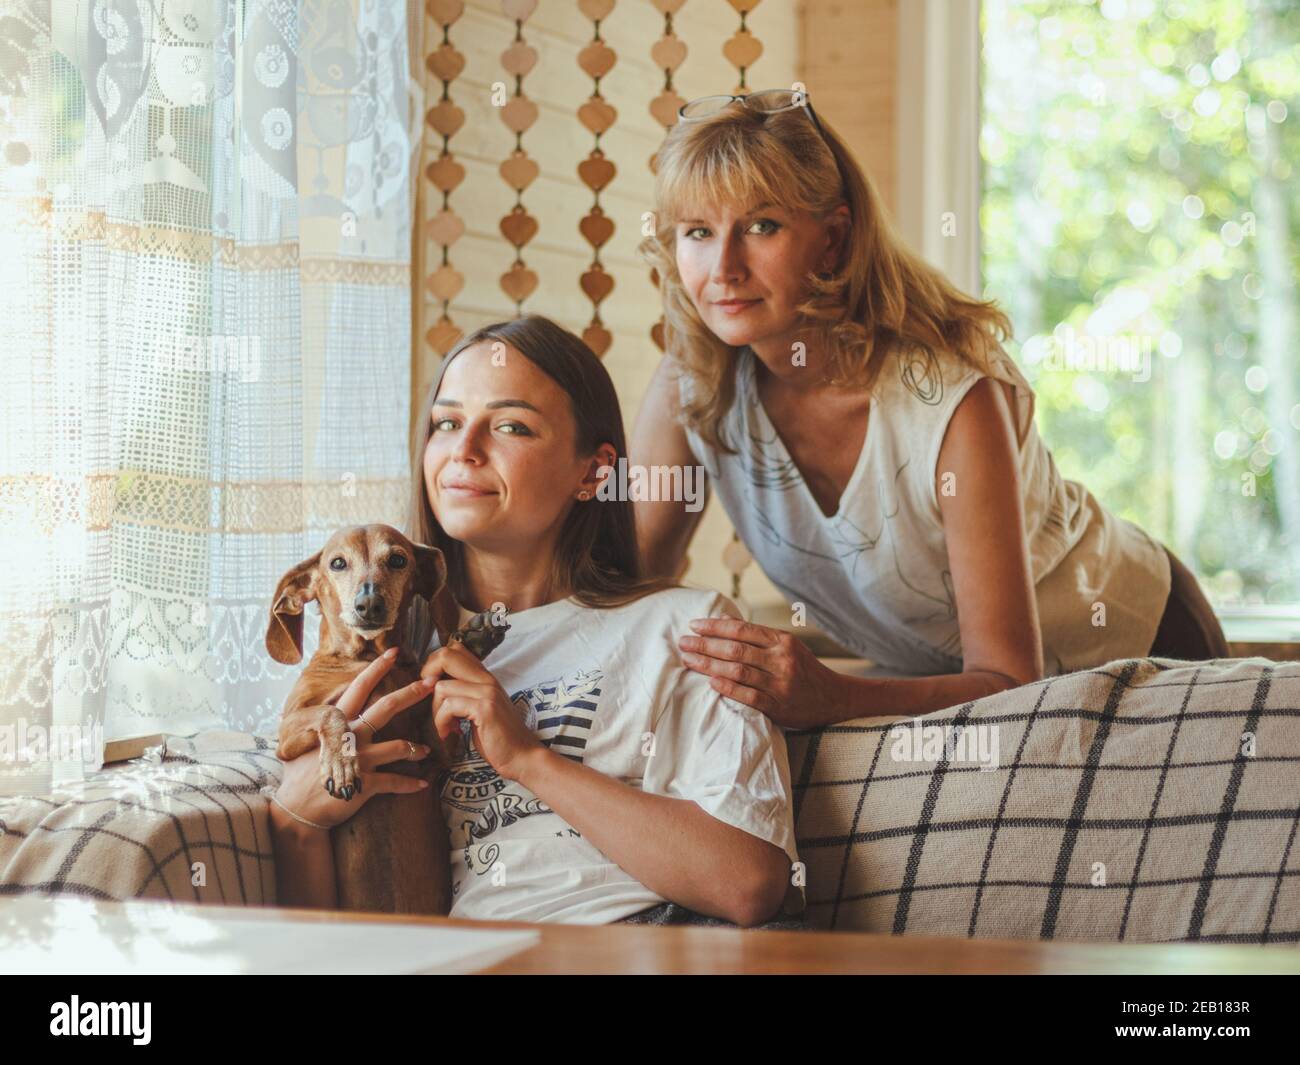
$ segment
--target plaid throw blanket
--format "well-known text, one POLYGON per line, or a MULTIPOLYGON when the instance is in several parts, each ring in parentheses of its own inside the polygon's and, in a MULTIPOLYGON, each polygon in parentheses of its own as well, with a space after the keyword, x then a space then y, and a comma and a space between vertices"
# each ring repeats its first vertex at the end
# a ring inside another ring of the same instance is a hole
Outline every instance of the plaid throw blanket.
POLYGON ((808 920, 814 927, 961 936, 1159 942, 1297 943, 1300 930, 1300 664, 1254 658, 1188 662, 1163 659, 1116 660, 1096 669, 1050 678, 916 719, 863 719, 819 730, 788 732, 800 859, 807 865, 808 920))
MULTIPOLYGON (((1189 663, 1163 659, 1117 660, 1097 669, 1055 677, 915 719, 864 719, 822 729, 788 732, 799 853, 806 870, 807 923, 815 927, 899 933, 1036 939, 1296 943, 1300 938, 1300 666, 1254 658, 1189 663)), ((273 740, 238 732, 167 738, 165 755, 113 766, 81 789, 45 798, 0 798, 0 893, 58 892, 117 899, 144 897, 250 905, 275 903, 275 880, 263 786, 279 783, 273 740)))
POLYGON ((268 819, 268 800, 258 793, 262 786, 278 784, 280 773, 274 740, 235 732, 206 732, 193 737, 165 736, 165 750, 156 749, 145 757, 107 767, 82 784, 63 788, 48 797, 0 797, 0 896, 27 893, 79 895, 99 899, 152 898, 231 905, 267 905, 275 902, 275 871, 268 819))

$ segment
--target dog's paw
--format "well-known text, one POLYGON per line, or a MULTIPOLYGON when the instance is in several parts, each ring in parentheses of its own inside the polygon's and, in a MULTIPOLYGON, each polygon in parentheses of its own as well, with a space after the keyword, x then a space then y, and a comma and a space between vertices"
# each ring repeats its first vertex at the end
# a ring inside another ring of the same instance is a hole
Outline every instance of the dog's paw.
POLYGON ((361 790, 358 761, 356 753, 355 735, 349 727, 344 713, 336 707, 330 706, 323 711, 319 728, 320 742, 319 778, 323 787, 331 796, 348 801, 361 790))

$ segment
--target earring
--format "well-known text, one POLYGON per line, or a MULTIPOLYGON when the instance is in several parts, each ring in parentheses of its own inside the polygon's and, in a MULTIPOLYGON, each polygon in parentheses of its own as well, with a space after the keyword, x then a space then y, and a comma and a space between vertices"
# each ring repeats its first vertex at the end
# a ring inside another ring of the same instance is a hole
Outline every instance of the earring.
POLYGON ((590 494, 587 490, 583 490, 578 494, 578 498, 584 501, 590 498, 590 494))

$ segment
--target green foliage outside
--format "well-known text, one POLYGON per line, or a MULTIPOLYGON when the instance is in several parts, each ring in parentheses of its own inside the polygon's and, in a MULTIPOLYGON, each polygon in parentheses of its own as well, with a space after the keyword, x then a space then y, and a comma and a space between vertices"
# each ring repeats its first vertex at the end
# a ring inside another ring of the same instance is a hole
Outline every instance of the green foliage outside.
POLYGON ((1300 194, 1300 1, 1283 0, 984 0, 981 133, 984 296, 996 298, 1011 316, 1017 337, 1008 347, 1038 395, 1038 427, 1065 477, 1083 482, 1110 510, 1143 526, 1197 571, 1216 606, 1300 605, 1300 194))

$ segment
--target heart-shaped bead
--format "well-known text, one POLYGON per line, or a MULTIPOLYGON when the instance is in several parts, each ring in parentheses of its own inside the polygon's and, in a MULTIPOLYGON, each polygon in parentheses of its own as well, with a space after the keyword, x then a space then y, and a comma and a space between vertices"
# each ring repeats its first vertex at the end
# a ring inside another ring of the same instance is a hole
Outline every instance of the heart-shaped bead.
POLYGON ((747 14, 757 7, 760 0, 728 0, 733 9, 742 14, 747 14))
POLYGON ((438 78, 446 82, 453 81, 463 71, 466 61, 464 55, 449 43, 444 43, 426 56, 426 67, 438 78))
POLYGON ((449 100, 442 100, 426 112, 426 121, 436 132, 445 137, 450 137, 461 128, 465 119, 465 112, 449 100))
POLYGON ((441 191, 447 193, 455 189, 465 179, 465 168, 457 162, 450 153, 445 153, 426 167, 425 173, 429 180, 441 191))
POLYGON ((654 5, 663 15, 676 14, 683 5, 686 0, 653 0, 654 5))
POLYGON ((500 164, 499 172, 508 185, 519 191, 526 189, 539 175, 540 169, 537 163, 521 151, 516 150, 511 156, 500 164))
POLYGON ((657 322, 651 327, 650 334, 653 341, 661 351, 665 351, 664 328, 664 324, 662 318, 657 322))
POLYGON ((612 11, 615 5, 615 0, 578 0, 579 11, 587 18, 593 20, 604 20, 612 11))
POLYGON ((609 240, 615 229, 615 223, 598 208, 593 208, 592 212, 583 217, 580 221, 579 226, 580 231, 584 237, 593 247, 598 249, 609 240))
POLYGON ((447 302, 453 299, 462 289, 464 285, 464 276, 448 264, 444 264, 427 278, 426 287, 437 299, 447 302))
POLYGON ((612 343, 612 336, 608 330, 598 323, 592 323, 585 328, 582 334, 582 339, 597 357, 603 358, 612 343))
POLYGON ((431 349, 441 356, 445 356, 462 336, 463 331, 452 323, 448 318, 443 317, 428 330, 425 338, 431 349))
POLYGON ((649 105, 650 111, 655 120, 665 127, 671 127, 677 122, 679 109, 687 102, 675 91, 669 90, 658 95, 649 105))
POLYGON ((724 565, 728 572, 735 576, 742 574, 752 561, 752 555, 744 543, 737 539, 729 542, 723 549, 722 558, 724 565))
POLYGON ((521 133, 530 128, 538 118, 538 109, 537 104, 527 97, 522 95, 515 95, 501 109, 501 116, 503 121, 509 129, 516 133, 521 133))
POLYGON ((506 16, 514 20, 521 21, 527 20, 536 8, 537 0, 502 0, 501 7, 506 16))
POLYGON ((521 206, 516 205, 510 214, 503 217, 499 225, 500 230, 509 242, 517 248, 521 248, 529 242, 536 234, 538 230, 538 222, 521 206))
POLYGON ((594 192, 598 192, 607 186, 616 174, 616 167, 614 163, 603 155, 593 155, 579 163, 577 170, 580 178, 586 186, 594 192))
POLYGON ((601 134, 608 130, 614 123, 617 117, 617 112, 615 108, 602 98, 592 97, 578 109, 578 116, 583 125, 591 132, 595 134, 601 134))
POLYGON ((500 54, 501 67, 508 73, 517 76, 526 76, 535 66, 539 57, 537 50, 522 41, 516 41, 500 54))
POLYGON ((656 66, 662 69, 675 70, 685 60, 688 50, 686 44, 675 36, 665 36, 658 41, 651 47, 651 57, 656 66))
POLYGON ((606 272, 600 264, 596 264, 589 270, 581 275, 580 286, 589 299, 594 303, 598 304, 607 297, 614 287, 614 278, 606 272))
POLYGON ((464 8, 463 0, 427 0, 426 8, 430 16, 440 25, 445 26, 455 22, 463 14, 464 8))
POLYGON ((577 58, 579 67, 592 79, 604 77, 615 64, 617 60, 616 52, 602 40, 594 40, 585 46, 579 53, 577 58))
POLYGON ((763 53, 763 46, 761 42, 747 31, 737 33, 724 43, 722 51, 727 60, 739 69, 750 67, 763 53))
POLYGON ((537 274, 521 265, 515 265, 500 277, 499 282, 502 289, 510 299, 517 303, 523 302, 536 288, 538 283, 537 274))
POLYGON ((464 222, 452 211, 445 208, 426 224, 425 229, 426 236, 435 243, 444 246, 451 246, 462 236, 465 230, 464 222))

